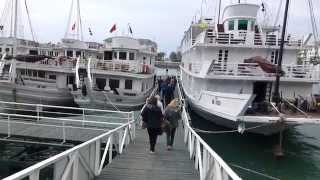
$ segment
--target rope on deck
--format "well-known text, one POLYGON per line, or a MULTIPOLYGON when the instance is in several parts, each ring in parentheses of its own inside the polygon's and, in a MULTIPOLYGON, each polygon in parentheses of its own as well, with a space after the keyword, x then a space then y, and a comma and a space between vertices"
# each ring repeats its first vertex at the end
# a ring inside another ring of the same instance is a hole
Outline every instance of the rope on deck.
POLYGON ((276 180, 281 180, 281 179, 265 174, 255 171, 251 169, 245 168, 241 166, 231 163, 228 163, 232 166, 248 172, 258 175, 262 176, 269 179, 276 180))

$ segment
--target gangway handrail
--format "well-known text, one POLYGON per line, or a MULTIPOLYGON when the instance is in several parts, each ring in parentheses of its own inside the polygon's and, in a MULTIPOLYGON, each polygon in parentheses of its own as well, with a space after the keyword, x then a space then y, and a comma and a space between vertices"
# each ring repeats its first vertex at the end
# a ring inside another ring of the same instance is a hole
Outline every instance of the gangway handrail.
POLYGON ((80 110, 91 111, 100 112, 111 113, 124 114, 128 114, 129 112, 118 111, 106 110, 97 109, 83 108, 70 107, 60 106, 47 105, 39 104, 20 103, 14 102, 10 102, 0 101, 0 104, 5 104, 16 105, 29 106, 36 107, 36 106, 44 108, 51 108, 70 110, 78 110, 82 111, 80 110))
POLYGON ((121 154, 125 145, 126 145, 134 138, 135 128, 135 121, 132 116, 132 120, 125 124, 90 140, 54 156, 36 164, 25 169, 8 177, 2 180, 21 180, 24 178, 28 177, 33 180, 39 180, 40 176, 40 171, 45 168, 53 165, 55 175, 60 177, 57 179, 65 180, 69 177, 74 180, 78 179, 78 172, 83 171, 80 175, 85 175, 91 179, 96 176, 100 175, 101 172, 106 160, 109 160, 110 164, 112 161, 112 155, 114 136, 118 134, 119 141, 118 148, 118 152, 121 154), (87 162, 89 158, 88 159, 83 157, 84 150, 87 150, 89 153, 89 157, 94 158, 94 163, 90 162, 87 162), (107 139, 102 158, 100 152, 102 143, 105 138, 107 139))
MULTIPOLYGON (((186 109, 186 105, 183 103, 182 110, 182 117, 184 128, 184 141, 188 148, 190 154, 190 159, 194 159, 195 167, 199 172, 200 176, 200 180, 215 179, 220 180, 224 179, 241 180, 241 179, 225 162, 203 139, 199 136, 191 126, 189 122, 191 117, 189 117, 186 109)), ((178 81, 177 86, 180 103, 185 101, 182 95, 182 90, 178 81)))

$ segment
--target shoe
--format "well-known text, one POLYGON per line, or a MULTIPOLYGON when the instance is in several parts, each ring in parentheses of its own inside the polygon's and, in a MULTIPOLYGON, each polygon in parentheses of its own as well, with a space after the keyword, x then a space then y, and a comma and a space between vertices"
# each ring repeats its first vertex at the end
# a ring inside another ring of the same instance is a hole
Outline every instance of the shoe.
POLYGON ((172 146, 167 146, 167 150, 169 151, 172 150, 172 146))
POLYGON ((155 154, 155 151, 151 151, 148 153, 152 154, 155 154))

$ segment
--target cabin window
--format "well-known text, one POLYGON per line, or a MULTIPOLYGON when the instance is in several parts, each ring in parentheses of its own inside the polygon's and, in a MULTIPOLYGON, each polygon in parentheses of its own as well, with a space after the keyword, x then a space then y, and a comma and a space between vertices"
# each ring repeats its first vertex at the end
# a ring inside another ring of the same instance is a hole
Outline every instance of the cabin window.
POLYGON ((73 51, 67 51, 67 57, 73 57, 73 51))
POLYGON ((38 71, 38 77, 41 78, 45 78, 45 72, 43 71, 38 71))
POLYGON ((37 71, 33 71, 32 74, 33 77, 37 77, 37 71))
POLYGON ((9 48, 6 48, 5 51, 6 52, 8 53, 10 50, 9 48))
POLYGON ((76 57, 81 57, 81 53, 82 55, 81 51, 76 51, 76 57))
POLYGON ((75 80, 75 77, 73 76, 68 76, 67 79, 67 84, 74 84, 75 80))
POLYGON ((23 75, 27 74, 26 73, 26 72, 23 68, 21 71, 20 69, 20 74, 23 75))
POLYGON ((112 51, 105 51, 104 54, 104 60, 112 60, 112 51))
POLYGON ((125 89, 131 90, 132 89, 133 81, 131 80, 125 80, 125 89))
POLYGON ((248 20, 239 20, 238 25, 238 30, 247 30, 248 28, 248 20))
POLYGON ((119 52, 119 59, 122 60, 126 60, 127 58, 127 53, 125 52, 119 52))
POLYGON ((279 52, 277 49, 276 51, 272 51, 271 56, 271 62, 274 64, 278 64, 279 52))
POLYGON ((142 82, 141 91, 142 92, 144 92, 144 87, 145 85, 144 84, 146 83, 142 82))
POLYGON ((230 20, 232 21, 229 21, 228 27, 229 25, 229 30, 234 30, 234 24, 235 26, 234 21, 235 20, 230 20))
POLYGON ((135 60, 135 53, 131 52, 129 54, 129 60, 135 60))
POLYGON ((56 75, 49 75, 49 79, 54 80, 56 80, 56 75))
POLYGON ((0 54, 2 52, 2 48, 0 48, 0 54))
POLYGON ((38 51, 36 50, 29 50, 29 55, 38 55, 38 51))
POLYGON ((119 88, 120 81, 115 79, 110 79, 109 82, 109 86, 111 90, 113 90, 117 88, 119 88))
POLYGON ((113 59, 117 59, 117 52, 113 52, 113 59))
POLYGON ((106 79, 101 78, 97 78, 96 81, 96 85, 99 90, 104 90, 106 85, 106 79))

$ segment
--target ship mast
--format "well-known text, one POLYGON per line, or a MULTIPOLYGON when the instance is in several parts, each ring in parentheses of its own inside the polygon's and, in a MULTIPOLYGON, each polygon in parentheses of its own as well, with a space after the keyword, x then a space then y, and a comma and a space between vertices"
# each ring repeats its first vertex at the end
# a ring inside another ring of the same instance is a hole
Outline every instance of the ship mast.
POLYGON ((278 108, 279 107, 281 99, 279 91, 280 82, 280 78, 282 74, 282 64, 284 49, 284 44, 286 32, 287 25, 288 13, 289 6, 290 0, 286 0, 286 2, 284 18, 282 30, 281 41, 279 53, 278 66, 277 65, 276 76, 275 89, 273 98, 276 104, 278 108))
POLYGON ((72 38, 70 39, 75 39, 83 41, 83 36, 82 21, 80 8, 80 4, 79 0, 72 0, 70 9, 69 14, 68 22, 67 27, 65 34, 65 39, 72 38))

